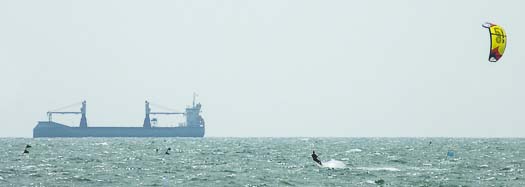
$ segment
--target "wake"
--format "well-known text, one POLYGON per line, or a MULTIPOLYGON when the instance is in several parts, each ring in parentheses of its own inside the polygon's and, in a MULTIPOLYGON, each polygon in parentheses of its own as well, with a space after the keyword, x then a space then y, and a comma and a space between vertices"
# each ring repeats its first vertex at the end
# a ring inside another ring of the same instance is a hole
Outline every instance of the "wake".
POLYGON ((321 167, 330 168, 339 169, 346 168, 346 164, 344 162, 337 160, 332 159, 329 161, 325 161, 323 162, 321 167))

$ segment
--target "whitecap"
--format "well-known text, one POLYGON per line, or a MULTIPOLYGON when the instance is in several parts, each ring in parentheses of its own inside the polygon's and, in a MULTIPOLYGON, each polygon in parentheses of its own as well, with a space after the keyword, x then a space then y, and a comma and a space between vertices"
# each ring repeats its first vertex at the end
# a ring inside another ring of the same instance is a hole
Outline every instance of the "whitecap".
POLYGON ((355 169, 357 169, 371 171, 392 171, 394 172, 401 171, 400 169, 391 167, 380 167, 376 168, 366 167, 359 167, 355 169))
POLYGON ((379 170, 390 171, 400 171, 400 169, 391 167, 385 167, 383 168, 378 168, 379 170))
POLYGON ((408 170, 424 171, 446 171, 450 169, 433 168, 429 168, 428 166, 423 168, 415 167, 410 167, 406 169, 408 170))
POLYGON ((362 150, 360 149, 351 149, 345 152, 348 152, 346 153, 358 152, 362 152, 362 150))
POLYGON ((168 187, 169 186, 169 182, 167 178, 165 177, 162 178, 163 183, 163 187, 168 187))

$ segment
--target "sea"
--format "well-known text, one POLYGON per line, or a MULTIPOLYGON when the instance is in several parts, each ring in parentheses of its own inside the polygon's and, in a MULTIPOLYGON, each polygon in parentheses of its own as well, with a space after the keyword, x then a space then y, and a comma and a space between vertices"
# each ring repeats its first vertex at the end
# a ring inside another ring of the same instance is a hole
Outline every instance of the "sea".
POLYGON ((207 137, 203 138, 13 138, 0 138, 0 186, 126 186, 244 186, 248 187, 265 186, 473 186, 525 186, 525 139, 515 138, 331 138, 230 138, 207 137), (314 149, 324 165, 318 165, 312 160, 311 155, 314 149), (28 153, 24 153, 25 146, 29 144, 28 153))

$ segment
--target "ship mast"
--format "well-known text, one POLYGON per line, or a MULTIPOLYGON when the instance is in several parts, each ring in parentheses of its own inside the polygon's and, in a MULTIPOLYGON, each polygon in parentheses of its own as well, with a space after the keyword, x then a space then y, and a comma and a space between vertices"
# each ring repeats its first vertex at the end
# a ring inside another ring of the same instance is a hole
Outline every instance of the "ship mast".
POLYGON ((146 115, 144 120, 143 127, 146 128, 151 128, 150 114, 151 110, 150 105, 149 107, 149 102, 147 101, 145 101, 145 115, 146 115))
POLYGON ((193 97, 192 108, 196 107, 195 106, 195 102, 197 94, 195 92, 193 93, 193 97))
POLYGON ((81 115, 80 128, 87 128, 87 124, 86 111, 86 102, 85 99, 82 103, 81 111, 81 115))

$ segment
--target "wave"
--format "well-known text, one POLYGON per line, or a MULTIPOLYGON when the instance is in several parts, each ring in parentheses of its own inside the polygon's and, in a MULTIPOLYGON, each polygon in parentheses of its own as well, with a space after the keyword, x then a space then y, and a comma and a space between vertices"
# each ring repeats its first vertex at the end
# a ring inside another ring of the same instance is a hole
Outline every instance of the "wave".
POLYGON ((360 149, 351 149, 345 152, 348 152, 346 153, 358 152, 362 152, 362 150, 360 149))
POLYGON ((400 169, 391 167, 376 167, 378 168, 374 167, 359 167, 355 169, 370 171, 392 171, 396 172, 397 171, 401 171, 400 169))

